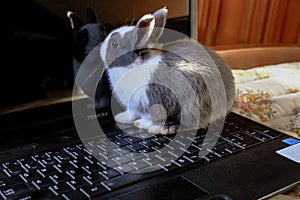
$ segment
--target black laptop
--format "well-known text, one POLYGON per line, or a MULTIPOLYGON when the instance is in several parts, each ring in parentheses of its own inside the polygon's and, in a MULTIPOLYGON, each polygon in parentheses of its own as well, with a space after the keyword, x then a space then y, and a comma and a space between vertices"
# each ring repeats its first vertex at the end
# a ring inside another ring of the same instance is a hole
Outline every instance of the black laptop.
MULTIPOLYGON (((95 109, 92 102, 87 97, 79 95, 72 99, 73 78, 72 59, 72 31, 67 20, 52 13, 66 12, 55 4, 23 0, 25 1, 10 1, 9 6, 19 5, 14 12, 16 16, 4 20, 10 20, 7 33, 9 39, 1 38, 7 49, 6 54, 2 54, 4 72, 1 76, 1 104, 0 127, 0 199, 9 199, 128 199, 207 199, 263 199, 285 191, 300 181, 299 164, 277 154, 275 151, 290 146, 282 141, 288 137, 279 132, 232 113, 227 116, 220 135, 211 130, 209 136, 206 130, 186 131, 181 134, 167 135, 151 135, 132 126, 116 124, 109 106, 103 106, 95 109), (73 120, 85 123, 84 138, 78 132, 78 126, 73 120), (73 114, 74 107, 79 105, 82 110, 73 114), (94 131, 100 129, 103 135, 94 131)), ((191 2, 187 0, 183 6, 191 7, 186 16, 171 21, 173 27, 184 26, 188 30, 193 19, 191 2)), ((185 34, 196 34, 193 30, 185 34)))

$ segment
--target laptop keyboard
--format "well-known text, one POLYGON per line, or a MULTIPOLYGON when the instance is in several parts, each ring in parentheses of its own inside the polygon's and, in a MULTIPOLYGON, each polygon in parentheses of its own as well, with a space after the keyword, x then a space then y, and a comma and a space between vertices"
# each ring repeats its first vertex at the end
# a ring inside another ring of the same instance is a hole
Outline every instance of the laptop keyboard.
POLYGON ((210 140, 217 136, 212 135, 210 139, 204 140, 206 131, 200 129, 195 137, 187 132, 184 137, 192 143, 188 148, 180 140, 176 140, 173 135, 157 135, 149 137, 144 131, 135 129, 130 130, 137 136, 133 138, 121 131, 110 134, 110 137, 101 138, 88 142, 86 147, 80 143, 61 148, 24 156, 14 160, 9 160, 0 164, 0 198, 5 199, 88 199, 107 193, 134 183, 154 177, 160 174, 197 163, 200 165, 205 163, 210 162, 237 152, 246 150, 251 147, 271 140, 280 136, 279 132, 274 131, 242 118, 237 119, 238 115, 230 114, 227 118, 221 135, 217 140, 216 145, 212 148, 208 148, 210 140), (167 153, 172 162, 166 165, 160 165, 164 159, 160 154, 160 148, 171 148, 167 153), (169 143, 174 139, 180 151, 182 149, 182 156, 175 155, 169 143), (159 168, 157 170, 146 173, 130 173, 138 170, 149 169, 154 166, 159 168), (111 152, 107 152, 106 146, 109 139, 113 143, 115 148, 111 152), (149 157, 147 152, 156 152, 155 156, 149 157), (98 160, 92 155, 96 153, 102 158, 98 160), (206 152, 203 156, 199 156, 199 150, 206 152), (93 149, 99 149, 94 153, 93 149), (138 151, 141 154, 133 154, 138 151))

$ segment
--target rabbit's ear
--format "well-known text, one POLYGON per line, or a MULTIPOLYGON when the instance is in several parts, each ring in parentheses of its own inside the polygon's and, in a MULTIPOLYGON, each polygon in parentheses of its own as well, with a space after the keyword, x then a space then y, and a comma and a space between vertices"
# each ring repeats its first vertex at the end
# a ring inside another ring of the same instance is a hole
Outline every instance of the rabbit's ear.
POLYGON ((71 23, 72 29, 76 31, 80 30, 80 29, 84 24, 82 20, 76 15, 73 12, 69 11, 67 13, 68 18, 69 18, 71 23))
POLYGON ((153 42, 157 42, 157 41, 162 34, 164 28, 166 23, 168 11, 165 6, 164 8, 162 8, 153 13, 153 14, 155 21, 154 29, 150 39, 153 42))
POLYGON ((136 26, 134 30, 134 37, 133 37, 135 41, 134 42, 136 48, 140 48, 142 47, 148 42, 151 35, 152 34, 155 22, 153 15, 149 14, 145 15, 138 21, 136 26))
POLYGON ((87 9, 86 7, 86 22, 89 23, 97 23, 97 18, 95 12, 92 8, 88 7, 87 9))

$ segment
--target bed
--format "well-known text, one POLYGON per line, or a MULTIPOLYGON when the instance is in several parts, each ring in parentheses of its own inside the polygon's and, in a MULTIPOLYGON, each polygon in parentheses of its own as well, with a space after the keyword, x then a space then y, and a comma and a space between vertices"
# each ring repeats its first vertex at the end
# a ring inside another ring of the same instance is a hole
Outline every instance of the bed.
MULTIPOLYGON (((235 79, 236 87, 236 96, 233 111, 234 112, 261 123, 278 130, 290 136, 300 139, 300 47, 296 46, 274 46, 270 47, 264 47, 242 48, 227 50, 216 50, 228 63, 231 67, 235 79)), ((292 199, 300 199, 300 184, 293 189, 282 195, 274 197, 274 200, 291 198, 292 199)))
POLYGON ((300 47, 260 47, 258 48, 245 48, 230 50, 221 50, 217 52, 228 62, 232 69, 236 85, 236 96, 233 111, 234 112, 281 131, 289 135, 300 139, 300 47))

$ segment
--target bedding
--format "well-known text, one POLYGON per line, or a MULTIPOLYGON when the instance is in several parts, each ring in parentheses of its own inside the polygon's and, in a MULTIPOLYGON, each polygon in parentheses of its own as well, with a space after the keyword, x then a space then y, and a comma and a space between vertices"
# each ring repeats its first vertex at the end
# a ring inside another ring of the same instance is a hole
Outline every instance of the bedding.
POLYGON ((300 139, 300 62, 295 62, 291 63, 287 63, 274 65, 262 66, 245 70, 232 70, 235 78, 236 88, 236 97, 233 112, 237 113, 273 128, 281 131, 289 135, 300 139))

